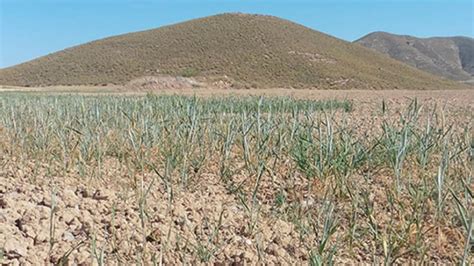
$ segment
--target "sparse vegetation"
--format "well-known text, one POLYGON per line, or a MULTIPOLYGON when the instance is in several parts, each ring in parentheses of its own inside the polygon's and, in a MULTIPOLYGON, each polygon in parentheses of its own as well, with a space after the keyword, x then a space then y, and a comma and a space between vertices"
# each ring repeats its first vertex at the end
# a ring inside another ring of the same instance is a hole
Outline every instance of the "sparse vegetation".
MULTIPOLYGON (((43 243, 40 222, 18 218, 18 229, 25 235, 30 235, 29 226, 39 223, 32 247, 50 263, 81 261, 98 264, 131 263, 160 264, 232 262, 276 262, 321 265, 336 263, 366 263, 383 264, 422 262, 472 264, 473 185, 472 180, 473 145, 471 121, 450 120, 451 114, 443 108, 414 101, 400 108, 385 101, 375 110, 360 112, 356 103, 345 100, 300 100, 284 97, 246 97, 206 98, 175 96, 88 96, 72 95, 54 96, 3 94, 0 100, 0 152, 2 192, 11 191, 18 183, 31 185, 20 188, 24 193, 45 190, 44 198, 32 197, 29 202, 39 208, 50 197, 45 226, 51 228, 43 243), (71 219, 66 215, 71 212, 76 213, 71 219)), ((8 260, 16 259, 22 251, 13 251, 6 242, 3 256, 8 260)), ((2 201, 6 208, 14 208, 11 201, 2 201)))
POLYGON ((51 54, 26 63, 0 70, 0 85, 33 86, 101 84, 125 84, 138 78, 160 75, 196 77, 209 81, 215 79, 232 80, 236 87, 249 88, 306 88, 329 89, 443 89, 458 88, 463 85, 441 79, 410 67, 358 45, 350 43, 285 20, 270 16, 239 14, 222 14, 181 23, 152 30, 126 34, 92 42, 51 54))
POLYGON ((199 73, 199 71, 195 68, 189 67, 185 69, 184 69, 180 76, 185 77, 194 77, 198 75, 199 73))
POLYGON ((355 42, 366 47, 384 54, 392 58, 433 74, 439 76, 455 80, 471 81, 474 73, 474 57, 471 55, 474 50, 474 39, 469 37, 442 37, 420 38, 404 35, 399 35, 383 32, 374 32, 363 37, 355 42))

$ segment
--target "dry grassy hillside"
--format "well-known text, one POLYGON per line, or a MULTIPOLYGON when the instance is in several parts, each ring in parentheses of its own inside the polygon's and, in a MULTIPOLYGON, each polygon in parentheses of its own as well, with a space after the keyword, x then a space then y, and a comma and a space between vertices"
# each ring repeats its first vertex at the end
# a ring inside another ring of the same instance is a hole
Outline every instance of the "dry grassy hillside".
POLYGON ((285 20, 269 16, 237 14, 224 14, 199 19, 151 30, 112 37, 88 43, 45 56, 19 65, 0 70, 0 84, 28 86, 92 84, 123 84, 138 77, 162 74, 168 74, 173 76, 227 78, 236 84, 252 87, 334 88, 383 89, 443 89, 461 86, 446 80, 442 80, 369 50, 285 20))
POLYGON ((418 38, 411 36, 398 35, 382 32, 376 32, 363 37, 355 42, 364 46, 385 54, 395 59, 436 75, 456 80, 474 80, 474 39, 467 37, 446 37, 418 38))

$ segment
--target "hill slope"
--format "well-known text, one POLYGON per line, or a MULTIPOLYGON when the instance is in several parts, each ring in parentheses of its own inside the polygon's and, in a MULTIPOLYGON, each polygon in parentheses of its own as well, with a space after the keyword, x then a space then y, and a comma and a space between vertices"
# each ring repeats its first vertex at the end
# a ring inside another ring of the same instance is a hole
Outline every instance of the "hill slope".
POLYGON ((446 37, 418 38, 410 36, 396 35, 383 32, 374 32, 356 41, 358 43, 364 46, 388 55, 395 59, 436 75, 456 80, 469 80, 474 78, 474 39, 467 37, 446 37))
POLYGON ((327 35, 285 20, 269 16, 237 14, 222 14, 150 30, 112 37, 88 43, 67 49, 18 65, 0 70, 0 84, 29 86, 115 83, 122 84, 139 77, 161 74, 177 76, 226 76, 239 83, 262 87, 287 87, 383 89, 402 88, 406 89, 447 88, 459 86, 452 82, 440 79, 365 48, 327 35))

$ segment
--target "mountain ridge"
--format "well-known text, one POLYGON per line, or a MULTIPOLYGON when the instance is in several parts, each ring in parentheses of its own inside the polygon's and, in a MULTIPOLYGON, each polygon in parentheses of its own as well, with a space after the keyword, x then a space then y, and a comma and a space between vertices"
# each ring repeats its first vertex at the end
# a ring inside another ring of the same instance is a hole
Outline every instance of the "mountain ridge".
POLYGON ((474 39, 466 36, 434 37, 421 38, 409 35, 399 35, 381 31, 370 33, 353 42, 386 55, 392 58, 408 64, 412 66, 435 75, 459 81, 466 81, 474 79, 474 39))
POLYGON ((289 21, 272 16, 235 13, 225 13, 191 20, 154 29, 113 36, 75 46, 11 67, 0 69, 0 84, 5 85, 35 86, 101 84, 124 84, 142 76, 164 75, 202 78, 211 77, 228 77, 233 83, 253 87, 319 88, 324 89, 336 88, 381 89, 414 89, 453 88, 459 86, 453 82, 435 77, 365 48, 289 21))

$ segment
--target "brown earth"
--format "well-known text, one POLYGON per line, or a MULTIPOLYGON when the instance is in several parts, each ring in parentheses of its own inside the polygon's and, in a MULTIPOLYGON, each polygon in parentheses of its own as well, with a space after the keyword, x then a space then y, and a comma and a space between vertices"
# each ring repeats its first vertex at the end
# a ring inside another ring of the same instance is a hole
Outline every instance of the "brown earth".
MULTIPOLYGON (((256 235, 248 234, 245 227, 247 214, 235 196, 229 193, 213 169, 199 174, 198 182, 192 185, 192 189, 174 191, 174 200, 169 201, 167 188, 151 173, 131 177, 128 171, 115 160, 105 162, 105 173, 102 179, 84 179, 71 172, 62 174, 59 166, 26 160, 0 153, 0 244, 4 249, 2 264, 19 265, 31 264, 35 265, 65 262, 68 254, 68 265, 94 265, 100 260, 102 250, 106 256, 105 264, 132 263, 144 259, 172 265, 185 263, 198 264, 200 246, 212 251, 215 256, 209 261, 217 265, 273 264, 278 265, 309 263, 306 243, 315 239, 302 242, 294 224, 275 216, 269 204, 264 204, 256 235), (146 214, 140 208, 142 196, 149 187, 146 214), (149 222, 144 230, 139 215, 146 215, 149 222)), ((344 98, 353 99, 355 108, 350 119, 364 128, 378 127, 381 121, 373 114, 379 107, 379 100, 383 98, 396 109, 407 103, 409 98, 418 97, 422 103, 445 105, 448 112, 446 119, 460 124, 471 123, 474 109, 474 94, 472 90, 458 91, 323 91, 263 90, 235 91, 222 90, 237 95, 249 94, 286 95, 313 99, 344 98)), ((440 263, 453 263, 453 254, 460 254, 461 231, 448 226, 440 227, 435 231, 433 225, 428 225, 432 244, 428 245, 427 260, 440 263)), ((296 201, 300 202, 304 212, 319 208, 323 205, 321 192, 325 189, 324 184, 315 184, 314 191, 307 191, 298 181, 303 177, 295 176, 295 186, 301 186, 299 195, 294 195, 296 201)), ((362 177, 354 176, 355 182, 365 187, 380 206, 387 204, 382 193, 386 184, 390 182, 390 175, 381 176, 376 182, 363 185, 362 177)), ((373 258, 368 257, 370 246, 355 246, 352 253, 339 253, 335 262, 355 264, 371 262, 373 258)), ((275 180, 263 179, 262 187, 269 199, 273 198, 273 182, 286 182, 281 175, 275 180)), ((182 90, 184 94, 196 93, 201 96, 211 96, 217 92, 202 90, 182 90)), ((348 202, 339 202, 338 207, 345 209, 348 202)), ((408 263, 410 258, 401 258, 398 263, 408 263)), ((240 176, 236 179, 246 180, 246 176, 240 176)), ((387 217, 375 217, 381 221, 387 217)), ((348 226, 343 221, 341 226, 348 226)), ((0 142, 8 141, 0 138, 0 142)))
MULTIPOLYGON (((124 86, 115 85, 101 86, 90 86, 86 85, 78 86, 59 86, 37 87, 5 86, 0 85, 0 92, 20 92, 38 94, 67 94, 74 93, 92 95, 144 95, 147 93, 153 93, 157 95, 181 95, 205 97, 220 96, 287 96, 299 99, 312 99, 316 100, 333 99, 346 99, 353 100, 357 103, 368 103, 374 105, 383 99, 397 103, 405 102, 410 99, 417 99, 427 101, 444 102, 448 104, 455 104, 459 107, 472 105, 474 98, 474 89, 470 88, 453 90, 405 90, 401 89, 393 90, 363 90, 359 89, 343 90, 319 90, 297 89, 274 88, 268 89, 232 89, 228 86, 216 84, 210 88, 206 87, 199 87, 191 89, 184 87, 179 90, 162 87, 158 89, 131 89, 124 86)), ((224 84, 230 81, 227 78, 215 79, 214 82, 224 84)), ((201 80, 191 82, 200 84, 201 80)))

